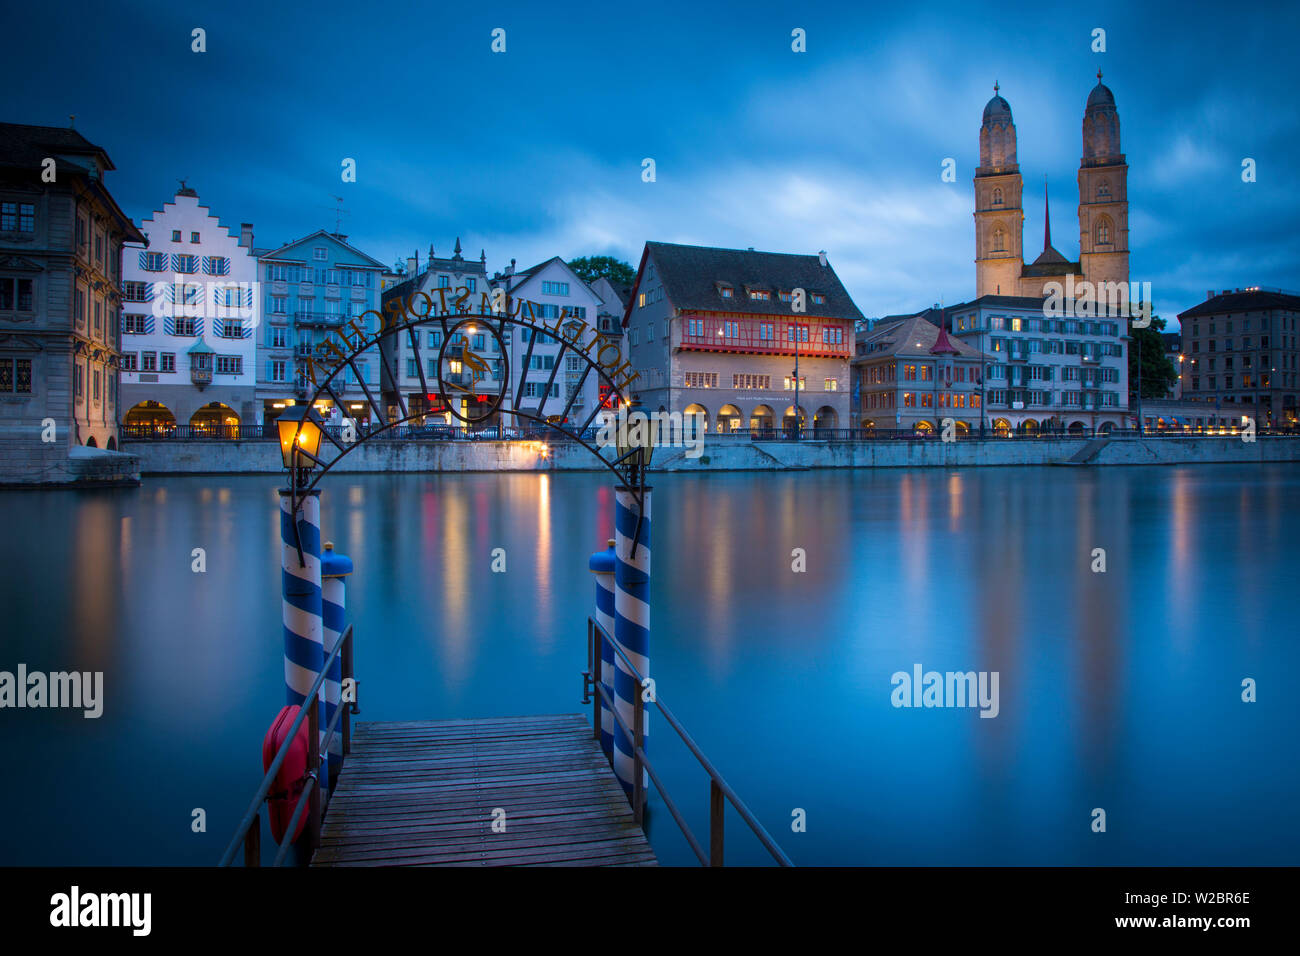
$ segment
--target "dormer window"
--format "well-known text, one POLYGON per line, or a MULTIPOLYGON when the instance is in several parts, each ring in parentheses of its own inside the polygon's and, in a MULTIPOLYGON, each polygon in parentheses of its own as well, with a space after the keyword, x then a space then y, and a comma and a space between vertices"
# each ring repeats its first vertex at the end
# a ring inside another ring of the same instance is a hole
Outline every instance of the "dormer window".
POLYGON ((811 294, 811 299, 814 304, 825 304, 825 294, 815 292, 811 294))
POLYGON ((767 290, 755 289, 749 289, 748 291, 750 300, 765 301, 769 301, 771 298, 771 292, 767 290))
POLYGON ((793 295, 791 291, 779 291, 778 293, 779 299, 783 302, 793 302, 793 295))
POLYGON ((720 296, 725 299, 729 299, 733 298, 734 290, 731 286, 719 284, 718 289, 720 296))

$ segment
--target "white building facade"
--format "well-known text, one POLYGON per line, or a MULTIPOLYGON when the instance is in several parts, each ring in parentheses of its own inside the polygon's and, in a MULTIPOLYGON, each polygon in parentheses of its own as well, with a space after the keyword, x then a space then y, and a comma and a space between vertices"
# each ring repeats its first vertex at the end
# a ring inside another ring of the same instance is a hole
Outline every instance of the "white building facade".
MULTIPOLYGON (((573 426, 583 425, 601 400, 601 377, 570 347, 561 355, 561 343, 550 335, 538 334, 534 343, 527 329, 522 334, 512 335, 509 344, 511 384, 507 395, 512 399, 519 392, 518 406, 531 414, 573 426)), ((522 308, 523 314, 537 324, 554 324, 558 320, 584 322, 594 330, 603 304, 601 299, 560 257, 553 257, 531 268, 503 276, 502 281, 512 301, 511 310, 522 308)), ((584 331, 579 338, 584 343, 591 339, 593 333, 584 331)))
POLYGON ((256 338, 261 313, 257 288, 257 265, 251 251, 201 203, 196 192, 183 186, 173 199, 139 225, 148 245, 126 244, 123 256, 121 390, 122 423, 130 430, 154 430, 179 425, 208 433, 256 423, 255 382, 256 338))
POLYGON ((988 295, 947 309, 948 333, 988 356, 982 383, 983 427, 996 433, 1033 432, 1045 429, 1070 431, 1101 430, 1131 427, 1128 417, 1128 318, 1116 315, 1053 315, 1046 299, 988 295))

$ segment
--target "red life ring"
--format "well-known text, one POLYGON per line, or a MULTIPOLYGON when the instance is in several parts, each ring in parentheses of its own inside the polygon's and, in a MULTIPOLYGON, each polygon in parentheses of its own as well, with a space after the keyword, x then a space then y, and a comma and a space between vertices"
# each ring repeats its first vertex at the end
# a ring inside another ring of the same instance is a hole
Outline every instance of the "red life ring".
MULTIPOLYGON (((277 773, 267 799, 271 832, 277 844, 282 842, 290 820, 304 789, 306 778, 309 749, 308 722, 304 721, 300 726, 277 773)), ((268 770, 288 736, 288 732, 301 709, 296 705, 285 705, 272 723, 263 741, 262 752, 264 773, 268 770)), ((305 811, 300 817, 292 839, 297 840, 306 824, 307 816, 305 811)))

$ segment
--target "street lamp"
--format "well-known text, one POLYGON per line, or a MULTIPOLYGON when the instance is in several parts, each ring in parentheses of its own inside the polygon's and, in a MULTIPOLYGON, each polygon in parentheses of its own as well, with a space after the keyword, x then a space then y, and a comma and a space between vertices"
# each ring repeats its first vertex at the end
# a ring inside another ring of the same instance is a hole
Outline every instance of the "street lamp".
POLYGON ((323 433, 323 420, 313 407, 308 405, 295 405, 287 409, 276 421, 284 467, 290 472, 291 485, 296 489, 306 484, 306 476, 318 459, 320 444, 323 433))
MULTIPOLYGON (((645 432, 642 441, 632 442, 629 436, 631 429, 626 425, 616 430, 616 443, 617 461, 624 466, 628 487, 635 487, 644 480, 644 473, 649 467, 653 454, 656 437, 653 433, 651 420, 643 415, 638 420, 638 425, 644 424, 645 432)), ((640 412, 641 400, 637 397, 633 397, 626 403, 627 407, 626 421, 630 424, 640 412)), ((692 416, 693 421, 699 421, 699 416, 692 416)))

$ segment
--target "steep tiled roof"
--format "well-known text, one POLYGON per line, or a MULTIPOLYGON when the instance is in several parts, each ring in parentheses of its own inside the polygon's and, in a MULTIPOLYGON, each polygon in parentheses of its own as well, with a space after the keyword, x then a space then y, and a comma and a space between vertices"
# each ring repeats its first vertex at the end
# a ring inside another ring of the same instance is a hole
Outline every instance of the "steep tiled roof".
POLYGON ((672 305, 683 310, 738 312, 790 316, 791 304, 780 299, 779 292, 802 288, 808 293, 806 314, 810 317, 831 317, 857 320, 863 317, 830 265, 822 266, 819 256, 729 249, 647 241, 645 255, 653 259, 672 305), (766 300, 750 299, 749 289, 771 292, 771 298, 766 300), (734 290, 732 299, 723 298, 718 290, 720 285, 728 285, 734 290), (812 293, 823 293, 826 302, 818 304, 812 300, 812 293))
MULTIPOLYGON (((870 332, 857 338, 859 343, 868 347, 876 346, 875 350, 857 356, 856 361, 872 360, 884 357, 899 357, 934 358, 933 350, 940 335, 940 328, 934 321, 942 321, 942 311, 932 309, 914 316, 873 328, 870 332)), ((945 336, 948 346, 959 358, 980 359, 981 352, 959 338, 945 336)))
POLYGON ((0 123, 0 166, 29 168, 41 166, 43 160, 53 153, 72 153, 99 154, 106 169, 115 169, 103 149, 89 142, 75 129, 69 128, 0 123))

